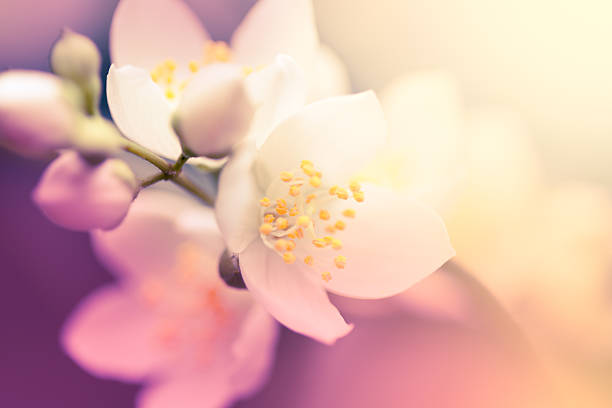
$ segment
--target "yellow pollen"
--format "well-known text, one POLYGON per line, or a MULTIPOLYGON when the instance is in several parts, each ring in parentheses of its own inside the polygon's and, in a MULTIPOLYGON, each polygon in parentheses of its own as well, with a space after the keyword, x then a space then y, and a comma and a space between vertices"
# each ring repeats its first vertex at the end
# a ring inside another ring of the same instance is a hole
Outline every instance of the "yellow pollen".
POLYGON ((243 66, 242 70, 245 77, 246 76, 247 76, 254 72, 254 70, 252 66, 243 66))
POLYGON ((265 197, 260 200, 260 205, 263 207, 269 207, 271 204, 271 200, 267 197, 265 197))
POLYGON ((313 245, 319 248, 323 248, 327 246, 327 242, 323 239, 317 238, 318 239, 314 239, 312 242, 313 245))
POLYGON ((324 240, 327 244, 331 244, 333 242, 334 238, 330 236, 326 236, 323 238, 324 240))
POLYGON ((342 213, 345 217, 350 218, 355 218, 356 213, 355 210, 351 209, 347 209, 342 212, 342 213))
POLYGON ((309 255, 304 258, 304 263, 310 266, 312 266, 314 261, 314 259, 313 257, 309 255))
POLYGON ((291 216, 295 216, 299 213, 299 209, 294 205, 289 211, 289 215, 291 216))
POLYGON ((300 196, 300 186, 298 185, 292 185, 289 190, 289 194, 294 197, 297 197, 299 194, 300 196))
POLYGON ((288 251, 288 252, 283 253, 282 257, 284 261, 286 264, 290 264, 294 263, 296 259, 295 255, 291 252, 288 251))
POLYGON ((332 195, 336 195, 339 188, 337 185, 332 186, 329 190, 329 194, 332 195))
POLYGON ((310 178, 309 182, 311 186, 315 187, 315 188, 320 186, 321 184, 321 180, 318 175, 317 177, 316 175, 311 177, 310 178))
POLYGON ((286 201, 283 199, 278 199, 276 200, 277 206, 282 207, 286 207, 287 205, 286 201))
POLYGON ((326 210, 322 209, 324 210, 320 210, 319 214, 319 218, 322 220, 329 220, 330 218, 330 213, 326 210))
POLYGON ((303 230, 300 228, 299 227, 296 231, 296 235, 298 239, 302 239, 304 237, 303 230))
POLYGON ((264 217, 264 222, 266 223, 270 223, 270 224, 274 222, 275 220, 275 218, 273 214, 266 214, 264 217))
POLYGON ((329 225, 325 227, 325 231, 329 233, 334 233, 336 232, 336 228, 332 225, 329 225))
POLYGON ((274 228, 271 224, 267 223, 265 223, 261 225, 259 230, 261 234, 267 235, 271 233, 274 229, 274 228))
POLYGON ((308 166, 313 167, 314 165, 311 161, 307 160, 302 160, 300 166, 302 168, 308 166))
POLYGON ((276 241, 274 245, 275 249, 280 252, 283 252, 287 250, 288 244, 289 241, 287 241, 283 239, 280 239, 276 241))
POLYGON ((333 239, 331 243, 332 248, 336 250, 338 250, 342 248, 342 243, 341 241, 337 239, 333 239))
POLYGON ((363 202, 364 200, 364 193, 361 191, 356 191, 358 192, 354 192, 353 196, 356 201, 359 202, 363 202))
POLYGON ((333 278, 329 272, 323 272, 321 275, 323 281, 328 282, 333 278))
POLYGON ((294 241, 287 241, 287 251, 291 251, 295 249, 296 245, 294 241))
POLYGON ((309 203, 314 199, 316 198, 316 195, 314 194, 309 194, 306 199, 306 203, 308 204, 309 203))
POLYGON ((174 71, 175 70, 177 65, 176 65, 175 61, 169 59, 164 62, 164 66, 170 71, 174 71))
POLYGON ((171 99, 173 99, 175 96, 175 94, 173 90, 169 88, 167 88, 165 92, 165 94, 166 98, 171 99))
POLYGON ((355 192, 360 191, 361 187, 360 183, 356 181, 352 181, 349 185, 350 190, 353 192, 355 192))
POLYGON ((276 208, 276 212, 280 215, 286 215, 288 211, 286 207, 277 206, 276 208))
POLYGON ((293 232, 289 233, 288 232, 287 236, 292 239, 296 239, 297 237, 297 235, 293 232))
POLYGON ((172 84, 174 79, 171 73, 170 75, 166 77, 166 83, 167 85, 171 85, 172 84))
POLYGON ((188 81, 182 81, 179 85, 179 90, 182 91, 185 89, 188 83, 188 81))
POLYGON ((340 269, 344 269, 347 261, 347 259, 346 257, 342 255, 338 255, 334 260, 336 267, 340 269))
POLYGON ((309 226, 311 221, 309 217, 304 215, 301 216, 297 218, 297 225, 299 225, 301 227, 307 227, 309 226))
POLYGON ((290 172, 284 171, 280 173, 280 177, 282 181, 287 182, 291 181, 293 177, 293 174, 290 172))
POLYGON ((190 61, 189 64, 189 70, 193 73, 194 73, 198 72, 199 68, 199 66, 198 62, 194 61, 190 61))
POLYGON ((288 227, 288 223, 287 219, 280 217, 277 219, 276 220, 276 225, 277 229, 281 229, 283 230, 287 228, 288 227))
POLYGON ((348 199, 348 192, 343 188, 338 188, 336 194, 337 198, 345 200, 348 199))
POLYGON ((346 226, 346 223, 344 221, 340 220, 338 220, 335 224, 335 228, 339 230, 344 230, 346 226))

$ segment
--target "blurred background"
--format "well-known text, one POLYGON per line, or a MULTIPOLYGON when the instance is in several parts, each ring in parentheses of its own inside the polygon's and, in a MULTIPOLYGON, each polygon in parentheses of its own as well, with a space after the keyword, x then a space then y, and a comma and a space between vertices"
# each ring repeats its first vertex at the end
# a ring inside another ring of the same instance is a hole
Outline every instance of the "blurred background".
MULTIPOLYGON (((466 126, 473 134, 506 133, 527 140, 518 155, 516 145, 490 142, 486 172, 494 168, 501 176, 488 180, 470 172, 472 196, 457 198, 459 210, 446 219, 461 262, 496 295, 519 323, 528 329, 536 349, 554 350, 542 356, 513 341, 488 318, 472 317, 473 307, 458 311, 445 288, 418 292, 375 315, 360 313, 361 306, 349 307, 348 318, 357 323, 356 331, 330 348, 284 330, 271 382, 254 398, 237 404, 241 407, 423 407, 474 407, 611 406, 612 372, 612 259, 610 190, 612 186, 612 54, 610 50, 612 3, 604 0, 515 0, 430 0, 313 0, 321 41, 335 50, 346 65, 355 92, 371 88, 379 92, 401 75, 444 70, 457 88, 462 111, 469 112, 491 106, 509 112, 520 124, 520 131, 507 131, 510 125, 466 126), (536 160, 537 172, 518 173, 527 184, 538 179, 525 202, 512 201, 523 189, 497 189, 509 171, 530 166, 536 160), (489 196, 502 197, 503 206, 489 196), (432 312, 431 303, 444 305, 432 312), (520 227, 513 221, 520 215, 520 227)), ((64 320, 82 297, 112 277, 94 260, 87 234, 71 233, 49 223, 31 203, 30 193, 45 166, 0 150, 0 188, 2 192, 0 219, 0 268, 4 280, 0 286, 0 405, 8 407, 131 407, 139 386, 94 378, 75 365, 60 349, 57 336, 64 320)), ((3 0, 0 16, 0 70, 19 68, 48 70, 48 51, 64 25, 91 37, 101 49, 108 67, 108 31, 116 1, 105 0, 44 2, 32 0, 3 0)), ((214 38, 227 40, 255 0, 187 0, 214 38)))

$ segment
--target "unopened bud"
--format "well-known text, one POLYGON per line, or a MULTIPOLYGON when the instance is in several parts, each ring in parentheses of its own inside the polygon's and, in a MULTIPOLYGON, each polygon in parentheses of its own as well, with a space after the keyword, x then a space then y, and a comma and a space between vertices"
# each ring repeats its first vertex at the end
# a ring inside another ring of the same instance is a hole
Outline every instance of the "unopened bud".
POLYGON ((219 261, 219 274, 220 276, 228 286, 240 289, 246 289, 246 285, 243 279, 240 268, 239 259, 237 254, 232 254, 226 249, 222 254, 219 261))
POLYGON ((176 131, 186 152, 192 155, 216 158, 229 154, 233 146, 247 135, 255 111, 255 107, 248 94, 245 84, 245 76, 242 69, 236 66, 225 64, 218 64, 203 68, 187 87, 180 101, 173 124, 176 131))
POLYGON ((60 76, 74 81, 78 83, 86 83, 93 77, 99 77, 101 62, 101 56, 95 44, 87 37, 80 34, 76 33, 69 29, 64 29, 60 37, 53 46, 51 53, 50 61, 53 72, 60 76))
POLYGON ((108 155, 117 151, 122 143, 122 137, 117 129, 111 122, 104 118, 99 116, 91 117, 82 116, 78 121, 72 140, 72 145, 76 150, 85 155, 108 155))
POLYGON ((111 229, 119 225, 127 213, 138 187, 134 174, 123 161, 116 159, 108 159, 97 165, 91 164, 74 151, 68 151, 63 153, 48 166, 32 195, 34 201, 49 220, 65 228, 73 230, 84 231, 95 229, 111 229))
POLYGON ((79 103, 78 92, 75 86, 51 74, 37 71, 13 70, 0 74, 0 145, 25 156, 34 157, 50 155, 58 149, 69 147, 71 135, 77 119, 79 103))

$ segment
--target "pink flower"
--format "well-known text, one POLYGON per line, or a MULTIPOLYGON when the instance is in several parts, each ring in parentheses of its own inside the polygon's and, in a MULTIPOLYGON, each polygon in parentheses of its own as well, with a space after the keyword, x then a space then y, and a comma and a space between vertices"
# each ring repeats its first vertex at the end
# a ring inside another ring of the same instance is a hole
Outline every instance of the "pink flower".
POLYGON ((62 339, 66 352, 84 368, 95 375, 129 381, 142 381, 147 384, 138 399, 138 406, 145 408, 186 407, 221 407, 256 390, 263 382, 270 366, 277 335, 277 326, 265 311, 255 303, 248 292, 227 287, 217 274, 217 263, 224 246, 216 226, 212 210, 186 196, 173 192, 151 189, 140 194, 121 226, 110 232, 97 231, 92 234, 94 248, 101 261, 119 277, 119 282, 99 289, 87 298, 66 324, 62 339))
MULTIPOLYGON (((260 0, 249 12, 233 35, 230 46, 221 42, 213 42, 196 16, 181 0, 122 0, 117 7, 111 28, 110 45, 113 65, 109 71, 107 89, 109 106, 114 120, 127 137, 166 157, 175 158, 181 153, 179 140, 170 123, 173 113, 195 78, 201 75, 213 65, 222 65, 216 69, 234 70, 238 67, 257 79, 246 82, 247 89, 258 86, 252 82, 269 81, 269 87, 281 88, 276 83, 283 80, 281 74, 271 75, 265 71, 277 72, 279 68, 274 62, 278 54, 286 54, 295 60, 308 79, 318 73, 328 73, 331 83, 317 93, 345 92, 346 75, 336 58, 319 57, 319 44, 310 0, 260 0)), ((218 139, 211 142, 218 145, 218 139)), ((264 103, 256 99, 256 103, 264 103)))
POLYGON ((221 175, 216 210, 220 227, 230 251, 239 255, 242 274, 249 289, 274 317, 291 329, 329 344, 352 330, 329 300, 326 291, 355 298, 383 298, 399 293, 437 269, 454 254, 442 221, 435 213, 409 197, 370 183, 361 185, 356 178, 362 168, 372 160, 386 143, 386 125, 379 102, 371 91, 355 95, 331 98, 308 105, 279 123, 259 145, 246 145, 233 156, 221 175))

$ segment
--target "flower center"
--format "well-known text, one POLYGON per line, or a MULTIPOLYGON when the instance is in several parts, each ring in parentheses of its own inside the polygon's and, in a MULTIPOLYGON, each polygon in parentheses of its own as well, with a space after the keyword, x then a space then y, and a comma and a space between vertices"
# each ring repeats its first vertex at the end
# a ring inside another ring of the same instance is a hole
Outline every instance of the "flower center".
POLYGON ((324 186, 322 173, 316 169, 311 161, 303 160, 297 171, 283 171, 271 185, 268 191, 268 195, 260 200, 261 212, 260 236, 265 244, 282 258, 285 263, 292 264, 298 260, 317 271, 325 282, 331 281, 333 268, 344 269, 348 258, 340 253, 343 246, 341 238, 349 223, 356 215, 356 211, 350 205, 338 206, 338 202, 348 201, 350 197, 357 203, 364 202, 364 194, 359 183, 354 181, 346 188, 335 185, 330 187, 324 186))
MULTIPOLYGON (((227 63, 231 61, 232 57, 231 50, 226 42, 220 41, 207 41, 204 46, 203 55, 200 60, 193 60, 188 63, 189 76, 185 79, 178 81, 176 77, 177 63, 172 59, 168 59, 158 64, 150 73, 152 80, 158 85, 164 89, 165 97, 170 101, 175 101, 177 97, 185 88, 194 75, 203 67, 207 65, 219 63, 227 63)), ((255 71, 260 70, 264 66, 259 66, 255 68, 248 66, 242 66, 243 72, 245 76, 255 71)))

